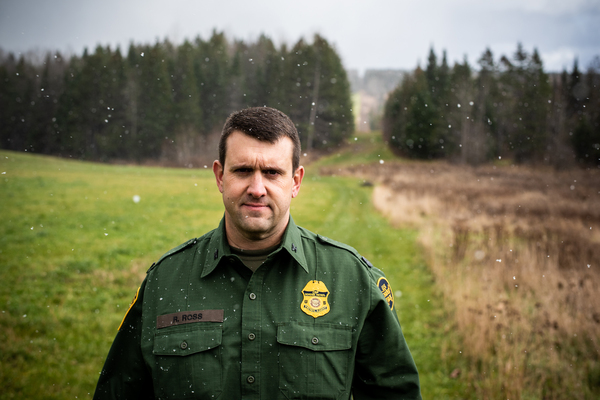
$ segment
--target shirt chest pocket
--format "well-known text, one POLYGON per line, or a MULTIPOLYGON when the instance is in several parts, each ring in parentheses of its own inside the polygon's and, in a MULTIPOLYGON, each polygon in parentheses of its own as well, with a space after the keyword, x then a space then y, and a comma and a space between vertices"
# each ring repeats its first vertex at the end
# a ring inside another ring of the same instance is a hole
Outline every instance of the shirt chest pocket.
POLYGON ((299 323, 295 322, 278 325, 277 338, 279 349, 279 387, 282 393, 289 399, 337 399, 344 395, 348 386, 351 372, 349 366, 352 356, 352 327, 320 323, 299 323))
POLYGON ((222 391, 222 373, 221 358, 222 326, 207 325, 202 323, 173 327, 158 330, 154 338, 153 351, 156 363, 153 369, 153 375, 155 394, 162 399, 217 398, 222 391))

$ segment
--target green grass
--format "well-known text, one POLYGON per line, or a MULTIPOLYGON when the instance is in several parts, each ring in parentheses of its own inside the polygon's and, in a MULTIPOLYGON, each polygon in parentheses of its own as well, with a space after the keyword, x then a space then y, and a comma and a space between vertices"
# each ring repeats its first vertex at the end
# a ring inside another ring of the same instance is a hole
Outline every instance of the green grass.
MULTIPOLYGON (((105 165, 1 151, 0 160, 0 356, 0 398, 55 399, 91 398, 98 375, 122 317, 148 267, 167 250, 216 226, 223 214, 221 199, 210 169, 171 169, 105 165), (141 196, 138 204, 132 200, 134 195, 141 196)), ((461 362, 449 317, 416 242, 417 231, 392 228, 373 208, 370 202, 371 189, 360 187, 358 180, 316 176, 310 167, 298 198, 292 202, 292 214, 299 225, 353 246, 387 274, 394 290, 400 292, 396 304, 404 332, 421 374, 424 399, 467 397, 460 381, 447 378, 461 362)), ((351 148, 320 161, 321 165, 340 163, 377 161, 382 155, 379 144, 364 136, 359 139, 366 142, 361 154, 352 161, 351 148)))
POLYGON ((357 132, 350 138, 344 146, 340 146, 339 150, 333 152, 330 156, 322 158, 313 164, 311 167, 332 166, 358 166, 394 160, 398 160, 384 143, 380 132, 357 132))

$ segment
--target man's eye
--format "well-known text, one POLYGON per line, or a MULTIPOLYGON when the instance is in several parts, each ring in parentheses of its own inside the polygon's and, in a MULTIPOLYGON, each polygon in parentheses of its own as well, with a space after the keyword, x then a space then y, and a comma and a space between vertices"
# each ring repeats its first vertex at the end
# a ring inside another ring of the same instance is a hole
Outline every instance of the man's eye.
POLYGON ((264 174, 275 176, 273 175, 278 175, 279 173, 278 171, 274 170, 268 170, 264 172, 266 173, 264 174))

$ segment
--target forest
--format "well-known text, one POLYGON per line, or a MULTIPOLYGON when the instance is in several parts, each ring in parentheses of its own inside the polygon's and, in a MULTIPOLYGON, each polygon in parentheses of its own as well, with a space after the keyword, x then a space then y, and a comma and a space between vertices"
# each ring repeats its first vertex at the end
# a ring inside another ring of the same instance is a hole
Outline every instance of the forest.
POLYGON ((93 53, 86 51, 80 56, 64 57, 59 53, 47 53, 41 62, 36 63, 26 57, 0 53, 0 147, 9 150, 24 151, 90 160, 140 162, 157 161, 164 165, 195 165, 206 156, 213 156, 221 127, 230 112, 249 106, 273 106, 287 113, 297 124, 304 149, 322 148, 340 143, 354 131, 349 82, 339 56, 324 38, 315 35, 311 44, 301 39, 289 49, 285 43, 277 49, 269 38, 262 36, 254 43, 226 39, 224 33, 214 31, 208 40, 197 39, 175 46, 167 40, 150 45, 131 44, 125 56, 119 49, 98 46, 93 53))
POLYGON ((395 153, 411 158, 426 159, 442 158, 474 165, 500 159, 510 159, 517 163, 546 164, 557 167, 572 166, 576 164, 600 165, 600 58, 596 57, 585 73, 581 71, 576 58, 571 72, 545 73, 541 58, 536 48, 529 54, 520 43, 512 57, 502 56, 497 60, 488 48, 478 60, 479 70, 474 70, 466 60, 449 67, 445 51, 440 62, 431 48, 425 70, 418 67, 402 81, 386 102, 383 120, 384 136, 395 153))
MULTIPOLYGON (((304 150, 336 148, 354 133, 354 121, 349 81, 339 55, 325 38, 315 34, 312 44, 302 39, 290 47, 283 43, 279 48, 264 34, 253 43, 228 39, 223 32, 214 31, 208 40, 196 39, 175 45, 166 40, 151 45, 131 44, 125 56, 120 50, 99 46, 93 51, 67 59, 59 53, 48 53, 40 60, 0 52, 0 147, 9 150, 24 151, 97 161, 158 163, 175 166, 197 166, 213 159, 221 126, 230 112, 249 106, 272 106, 286 112, 298 126, 304 150)), ((582 71, 575 58, 572 70, 559 73, 547 73, 537 50, 529 52, 519 43, 514 54, 497 58, 487 48, 478 60, 478 70, 465 61, 449 66, 445 50, 440 60, 431 47, 425 69, 416 66, 387 98, 381 118, 384 139, 396 155, 420 159, 441 159, 474 165, 501 159, 521 164, 546 164, 555 166, 600 165, 600 56, 582 71)))

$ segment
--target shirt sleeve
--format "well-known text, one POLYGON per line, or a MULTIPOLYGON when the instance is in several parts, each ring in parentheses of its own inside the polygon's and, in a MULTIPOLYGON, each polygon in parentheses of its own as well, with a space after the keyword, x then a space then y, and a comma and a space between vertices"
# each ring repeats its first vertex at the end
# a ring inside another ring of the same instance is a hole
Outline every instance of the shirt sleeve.
POLYGON ((417 369, 404 337, 395 311, 391 310, 380 290, 373 283, 371 291, 372 306, 359 337, 356 359, 355 372, 353 379, 353 395, 355 400, 388 399, 421 399, 419 379, 417 369))
POLYGON ((93 400, 116 399, 143 399, 154 398, 152 379, 150 372, 143 359, 141 348, 142 314, 143 293, 145 286, 145 280, 139 290, 137 296, 125 317, 112 345, 99 378, 93 400))

